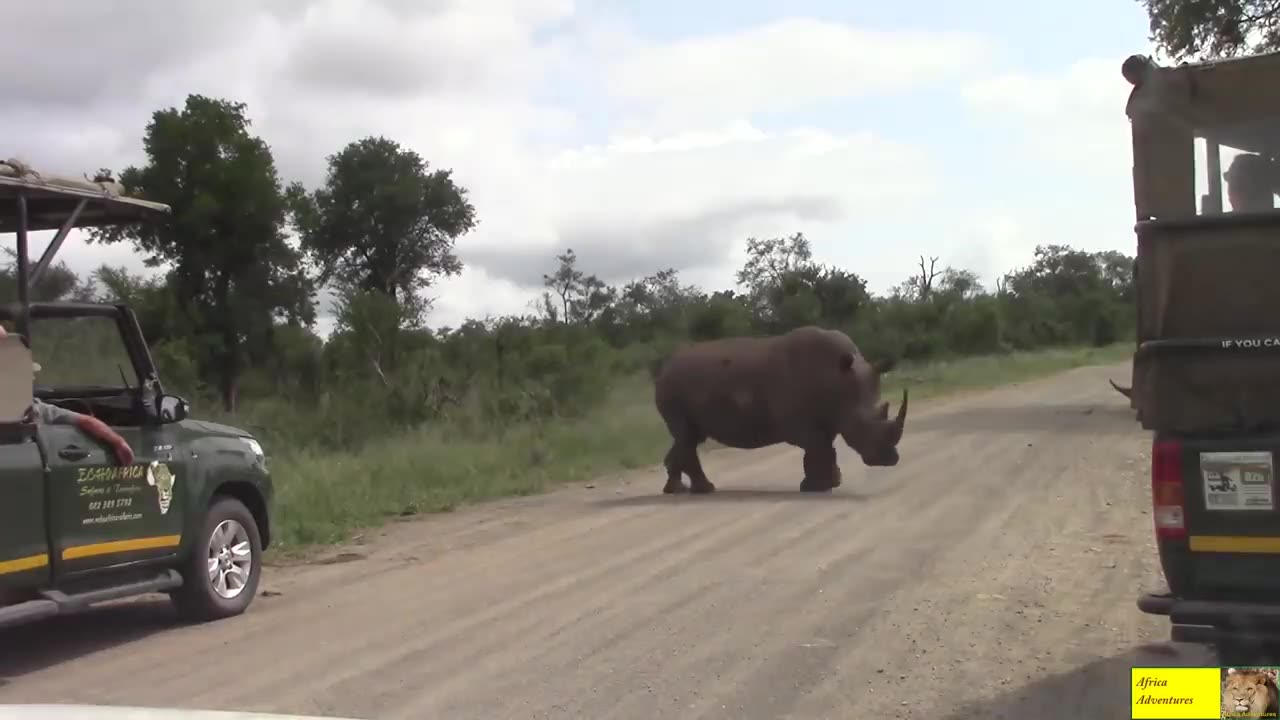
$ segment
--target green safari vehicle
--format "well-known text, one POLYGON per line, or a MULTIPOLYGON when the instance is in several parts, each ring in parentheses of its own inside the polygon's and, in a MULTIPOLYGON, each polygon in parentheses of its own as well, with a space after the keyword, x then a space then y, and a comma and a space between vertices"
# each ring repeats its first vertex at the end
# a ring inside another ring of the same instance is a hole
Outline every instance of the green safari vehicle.
POLYGON ((1280 78, 1280 53, 1267 53, 1227 60, 1161 67, 1142 55, 1127 58, 1121 71, 1133 86, 1126 111, 1131 123, 1138 254, 1135 269, 1139 344, 1133 357, 1131 403, 1143 428, 1152 431, 1151 480, 1155 541, 1168 591, 1141 595, 1137 604, 1143 612, 1169 618, 1173 640, 1214 646, 1224 666, 1272 659, 1280 642, 1280 513, 1275 474, 1275 452, 1280 449, 1280 242, 1280 93, 1272 92, 1280 78))
POLYGON ((165 220, 170 207, 124 196, 119 184, 42 177, 16 162, 0 162, 0 233, 17 235, 16 303, 0 306, 0 320, 10 333, 0 341, 0 628, 81 610, 95 603, 155 592, 167 593, 182 617, 200 622, 244 613, 256 594, 262 570, 262 552, 270 543, 272 484, 262 446, 247 431, 190 418, 186 399, 165 393, 136 317, 126 305, 31 301, 30 292, 73 228, 165 220), (37 423, 29 410, 34 399, 99 419, 126 439, 135 455, 133 463, 122 467, 112 452, 72 424, 37 423), (29 254, 29 232, 56 230, 45 253, 33 264, 29 254))

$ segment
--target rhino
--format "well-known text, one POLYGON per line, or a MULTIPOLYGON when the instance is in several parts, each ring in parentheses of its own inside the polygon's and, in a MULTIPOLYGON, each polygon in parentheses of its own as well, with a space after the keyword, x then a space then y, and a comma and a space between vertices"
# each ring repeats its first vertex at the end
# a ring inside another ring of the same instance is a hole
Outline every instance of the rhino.
POLYGON ((894 466, 900 461, 897 446, 903 434, 909 400, 905 389, 895 418, 889 419, 889 402, 880 402, 880 377, 893 368, 893 361, 874 363, 864 357, 855 343, 844 332, 809 325, 776 336, 736 337, 696 342, 678 348, 660 366, 654 380, 654 402, 673 440, 663 462, 668 476, 663 493, 708 493, 716 491, 700 464, 697 449, 707 438, 737 449, 756 449, 783 443, 804 449, 802 492, 824 492, 842 483, 834 445, 837 435, 869 466, 894 466), (690 487, 683 485, 682 474, 690 477, 690 487))

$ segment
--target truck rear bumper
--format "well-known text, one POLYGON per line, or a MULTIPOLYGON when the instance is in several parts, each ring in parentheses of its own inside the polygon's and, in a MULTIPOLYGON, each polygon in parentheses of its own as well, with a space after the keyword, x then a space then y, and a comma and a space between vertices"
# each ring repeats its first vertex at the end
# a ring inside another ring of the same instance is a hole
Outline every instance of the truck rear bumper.
POLYGON ((1179 598, 1168 593, 1157 594, 1149 593, 1138 597, 1137 606, 1144 613, 1169 617, 1171 622, 1171 641, 1178 642, 1213 644, 1228 642, 1253 643, 1280 643, 1280 603, 1263 603, 1179 598))

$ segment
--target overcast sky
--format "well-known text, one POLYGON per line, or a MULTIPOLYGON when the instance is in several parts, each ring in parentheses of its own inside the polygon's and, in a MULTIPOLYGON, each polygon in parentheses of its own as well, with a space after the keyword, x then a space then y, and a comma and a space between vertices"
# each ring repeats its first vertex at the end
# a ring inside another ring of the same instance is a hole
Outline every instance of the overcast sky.
MULTIPOLYGON (((456 325, 463 317, 524 310, 560 251, 572 246, 583 268, 615 283, 671 266, 708 290, 731 286, 746 237, 806 233, 818 259, 855 271, 880 293, 907 277, 921 253, 977 271, 986 282, 1029 261, 1037 243, 1067 243, 1083 249, 1134 251, 1125 83, 1119 67, 1128 54, 1150 52, 1146 17, 1138 0, 1088 0, 1051 4, 1003 0, 895 4, 833 0, 700 0, 225 0, 219 3, 49 1, 8 8, 7 26, 22 29, 0 46, 5 109, 0 114, 0 156, 18 156, 40 169, 76 175, 143 162, 141 136, 151 113, 197 92, 247 102, 254 130, 271 145, 283 177, 314 187, 322 181, 326 156, 362 135, 383 134, 419 151, 433 166, 452 168, 477 208, 479 227, 457 243, 465 274, 438 285, 431 325, 456 325)), ((90 247, 75 239, 60 256, 79 272, 107 263, 144 269, 129 247, 90 247)))

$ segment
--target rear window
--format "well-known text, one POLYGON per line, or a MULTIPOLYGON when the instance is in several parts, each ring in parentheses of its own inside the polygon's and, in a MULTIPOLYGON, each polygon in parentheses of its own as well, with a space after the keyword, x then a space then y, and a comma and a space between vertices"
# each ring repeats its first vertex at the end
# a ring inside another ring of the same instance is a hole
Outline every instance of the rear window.
POLYGON ((1247 211, 1263 212, 1280 210, 1280 164, 1276 157, 1280 152, 1280 118, 1247 125, 1235 125, 1199 130, 1195 142, 1196 188, 1200 215, 1217 214, 1219 205, 1223 213, 1247 211))

